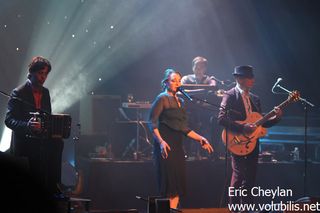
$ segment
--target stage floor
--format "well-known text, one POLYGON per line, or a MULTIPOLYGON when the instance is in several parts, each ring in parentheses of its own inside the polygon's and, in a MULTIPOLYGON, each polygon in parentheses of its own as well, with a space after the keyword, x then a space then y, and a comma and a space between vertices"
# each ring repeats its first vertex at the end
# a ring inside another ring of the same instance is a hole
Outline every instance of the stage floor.
MULTIPOLYGON (((79 167, 84 173, 84 184, 81 196, 92 199, 91 210, 124 209, 138 209, 142 212, 146 210, 147 202, 136 199, 136 195, 146 198, 157 195, 156 181, 155 172, 152 161, 115 161, 101 160, 81 159, 79 162, 79 167)), ((226 208, 225 202, 226 194, 224 187, 225 183, 229 184, 231 169, 229 163, 226 176, 225 161, 215 161, 204 160, 200 161, 187 161, 187 195, 181 199, 181 209, 188 209, 211 208, 226 208)), ((304 185, 304 162, 282 162, 280 163, 259 163, 257 177, 257 181, 256 185, 263 189, 275 189, 279 188, 292 190, 292 196, 276 196, 273 202, 286 201, 294 201, 305 196, 320 196, 320 185, 318 181, 320 178, 320 164, 315 162, 308 163, 307 172, 306 185, 304 185), (304 195, 304 189, 308 192, 304 195)), ((272 199, 266 196, 257 196, 255 200, 259 203, 270 203, 272 199)))

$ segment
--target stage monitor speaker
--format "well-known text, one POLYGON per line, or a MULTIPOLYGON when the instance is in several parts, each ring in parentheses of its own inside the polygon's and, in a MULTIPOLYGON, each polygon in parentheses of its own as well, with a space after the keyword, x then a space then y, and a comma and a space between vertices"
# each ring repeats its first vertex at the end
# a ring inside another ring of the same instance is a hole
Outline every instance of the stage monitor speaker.
POLYGON ((165 198, 161 198, 159 199, 155 199, 156 213, 168 213, 172 212, 170 210, 170 203, 169 199, 165 198))
POLYGON ((185 213, 230 213, 229 209, 227 208, 200 208, 198 209, 182 209, 182 212, 185 213))
POLYGON ((112 128, 119 114, 118 109, 120 106, 121 100, 121 96, 103 95, 89 95, 81 99, 80 104, 80 114, 81 134, 88 135, 94 135, 105 134, 106 135, 112 132, 112 128))
POLYGON ((148 199, 147 213, 156 213, 156 199, 159 199, 164 197, 156 196, 149 196, 148 199))
POLYGON ((140 212, 136 209, 113 209, 111 210, 95 210, 89 211, 92 213, 138 213, 140 212))

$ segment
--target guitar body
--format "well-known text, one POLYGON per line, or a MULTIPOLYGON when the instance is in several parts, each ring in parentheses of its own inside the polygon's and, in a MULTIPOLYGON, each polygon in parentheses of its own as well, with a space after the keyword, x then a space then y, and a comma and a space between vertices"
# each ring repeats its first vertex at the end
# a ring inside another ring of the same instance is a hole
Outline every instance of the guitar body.
MULTIPOLYGON (((256 112, 250 114, 245 121, 236 121, 237 123, 242 124, 251 123, 256 124, 257 128, 253 133, 247 134, 235 132, 223 130, 222 134, 222 138, 223 142, 227 147, 229 151, 236 155, 243 156, 250 154, 256 147, 257 139, 266 135, 267 131, 266 129, 262 127, 263 124, 275 115, 275 111, 273 110, 263 116, 256 112)), ((289 97, 283 102, 276 108, 282 109, 290 103, 300 100, 300 93, 297 91, 293 91, 289 93, 289 97)))
MULTIPOLYGON (((255 148, 257 143, 257 139, 266 135, 267 134, 267 130, 260 125, 255 131, 249 134, 234 132, 224 129, 222 133, 222 140, 225 145, 227 144, 228 148, 229 151, 236 155, 243 156, 250 154, 255 148)), ((262 116, 262 115, 256 112, 252 112, 244 121, 236 121, 237 123, 242 124, 250 123, 254 123, 263 117, 262 116)))

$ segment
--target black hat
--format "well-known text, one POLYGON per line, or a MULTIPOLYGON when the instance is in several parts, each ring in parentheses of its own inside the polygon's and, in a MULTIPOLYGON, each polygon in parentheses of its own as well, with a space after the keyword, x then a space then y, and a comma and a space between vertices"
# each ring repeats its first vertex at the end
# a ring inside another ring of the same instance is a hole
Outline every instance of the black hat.
POLYGON ((240 76, 249 78, 253 78, 254 76, 253 71, 253 67, 249 65, 240 65, 242 66, 237 66, 234 68, 234 72, 232 74, 235 76, 240 76))

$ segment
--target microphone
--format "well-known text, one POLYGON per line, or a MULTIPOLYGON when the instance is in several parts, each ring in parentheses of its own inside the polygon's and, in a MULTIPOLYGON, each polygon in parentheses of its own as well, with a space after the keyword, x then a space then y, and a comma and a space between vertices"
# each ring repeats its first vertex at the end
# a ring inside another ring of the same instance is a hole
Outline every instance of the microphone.
POLYGON ((148 202, 149 202, 149 199, 147 199, 137 195, 136 198, 137 199, 142 200, 148 202))
POLYGON ((210 79, 212 79, 218 82, 222 85, 223 85, 226 83, 222 80, 220 80, 215 77, 216 76, 211 76, 210 79))
POLYGON ((221 80, 215 77, 216 76, 211 76, 210 79, 212 79, 224 86, 227 86, 228 87, 234 84, 236 84, 236 82, 232 82, 229 80, 221 80))
POLYGON ((191 101, 193 101, 193 99, 188 95, 190 94, 188 94, 180 87, 179 86, 177 90, 181 92, 185 97, 191 101))
POLYGON ((271 93, 276 93, 274 91, 275 87, 280 83, 280 81, 284 80, 282 78, 278 78, 274 85, 273 86, 271 91, 273 92, 271 93))

